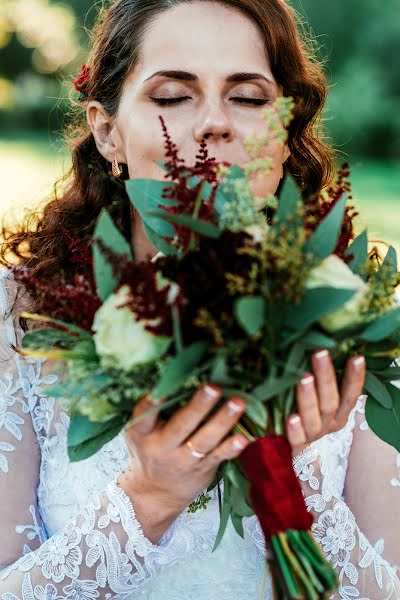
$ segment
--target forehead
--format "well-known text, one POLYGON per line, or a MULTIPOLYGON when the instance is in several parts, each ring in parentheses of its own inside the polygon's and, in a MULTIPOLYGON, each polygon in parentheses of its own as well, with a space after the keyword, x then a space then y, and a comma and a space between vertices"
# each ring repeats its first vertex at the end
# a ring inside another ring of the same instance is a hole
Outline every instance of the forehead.
POLYGON ((135 77, 142 82, 156 71, 177 68, 195 73, 201 78, 211 75, 225 77, 226 73, 234 71, 258 71, 265 74, 271 75, 263 37, 258 27, 253 21, 238 10, 227 7, 217 2, 202 1, 198 2, 183 3, 160 14, 155 18, 147 29, 142 42, 140 60, 135 69, 135 77))

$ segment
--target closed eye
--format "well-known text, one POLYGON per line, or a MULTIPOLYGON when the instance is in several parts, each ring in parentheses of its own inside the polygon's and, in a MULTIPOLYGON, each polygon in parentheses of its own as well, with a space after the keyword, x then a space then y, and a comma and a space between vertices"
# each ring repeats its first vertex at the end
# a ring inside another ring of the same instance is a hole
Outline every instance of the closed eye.
MULTIPOLYGON (((157 97, 159 98, 151 97, 149 98, 155 103, 162 106, 172 105, 180 103, 191 98, 187 96, 185 97, 169 98, 165 98, 157 97)), ((230 98, 239 103, 247 104, 251 104, 257 106, 262 106, 266 104, 270 100, 263 98, 253 98, 235 97, 230 98)))

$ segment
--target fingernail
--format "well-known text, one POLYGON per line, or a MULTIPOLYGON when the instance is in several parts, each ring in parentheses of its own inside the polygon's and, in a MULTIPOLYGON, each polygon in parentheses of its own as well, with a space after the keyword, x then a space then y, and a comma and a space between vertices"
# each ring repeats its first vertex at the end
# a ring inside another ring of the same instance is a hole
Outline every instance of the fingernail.
POLYGON ((232 449, 235 451, 243 450, 246 445, 246 441, 244 439, 236 438, 235 438, 232 443, 232 449))
POLYGON ((220 395, 220 391, 216 388, 210 385, 207 384, 203 386, 202 390, 204 394, 205 399, 211 401, 216 400, 220 395))
POLYGON ((358 356, 357 358, 353 359, 353 365, 357 370, 361 370, 364 367, 365 363, 365 357, 363 356, 358 356))
POLYGON ((315 353, 314 356, 315 359, 323 364, 325 363, 325 362, 329 357, 329 351, 325 349, 315 353))
POLYGON ((308 386, 314 383, 314 379, 313 375, 309 375, 304 377, 303 377, 300 382, 302 386, 308 386))
POLYGON ((289 425, 294 428, 298 428, 299 427, 301 423, 301 419, 299 415, 295 415, 289 418, 289 425))
POLYGON ((232 416, 241 412, 242 412, 243 408, 242 404, 239 404, 233 400, 230 400, 227 405, 228 409, 228 412, 229 416, 232 416))

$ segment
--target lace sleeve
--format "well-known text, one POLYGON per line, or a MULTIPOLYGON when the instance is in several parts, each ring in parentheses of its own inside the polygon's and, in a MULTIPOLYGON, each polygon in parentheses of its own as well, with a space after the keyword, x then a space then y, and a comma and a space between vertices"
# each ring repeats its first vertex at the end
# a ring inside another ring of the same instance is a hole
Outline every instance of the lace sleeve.
POLYGON ((189 544, 174 544, 175 523, 158 545, 151 543, 144 535, 138 522, 130 499, 114 480, 109 482, 106 487, 80 514, 68 521, 60 531, 48 539, 41 520, 36 494, 40 473, 40 448, 33 424, 32 407, 33 398, 19 361, 24 360, 11 349, 16 342, 15 328, 8 310, 8 295, 4 281, 4 273, 0 273, 0 540, 0 599, 5 600, 46 600, 113 599, 126 597, 164 568, 177 562, 192 550, 189 544), (20 523, 33 523, 24 527, 20 523))
MULTIPOLYGON (((397 452, 370 431, 366 438, 365 426, 360 425, 360 417, 353 414, 354 432, 350 434, 350 453, 347 458, 344 446, 342 455, 347 471, 343 493, 339 490, 338 479, 325 462, 320 452, 320 442, 313 443, 294 460, 294 468, 300 480, 308 509, 314 516, 313 533, 328 558, 337 570, 340 584, 338 592, 331 596, 331 600, 395 600, 400 598, 400 581, 396 571, 400 561, 400 553, 398 543, 398 533, 400 529, 399 499, 394 486, 389 483, 395 474, 397 452)), ((358 400, 357 413, 362 415, 365 398, 358 400)), ((343 467, 338 463, 338 471, 343 467)))

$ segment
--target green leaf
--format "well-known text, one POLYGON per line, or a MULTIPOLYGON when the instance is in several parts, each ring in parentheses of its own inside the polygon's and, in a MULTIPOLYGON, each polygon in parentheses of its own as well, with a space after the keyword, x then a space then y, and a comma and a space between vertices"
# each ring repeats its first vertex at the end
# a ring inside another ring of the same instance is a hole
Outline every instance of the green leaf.
POLYGON ((243 517, 237 514, 233 512, 232 511, 231 516, 232 523, 236 531, 240 537, 244 539, 243 518, 243 517))
POLYGON ((252 390, 252 394, 256 397, 263 402, 265 402, 277 396, 281 393, 293 386, 299 381, 300 377, 297 375, 286 375, 282 378, 278 379, 269 377, 261 384, 252 390))
POLYGON ((166 365, 166 369, 157 385, 153 390, 151 395, 154 400, 158 399, 162 399, 169 396, 179 390, 186 380, 195 366, 199 364, 207 351, 209 343, 201 341, 193 344, 185 348, 183 352, 171 358, 166 365))
POLYGON ((226 529, 228 522, 231 510, 231 505, 229 497, 229 487, 226 479, 224 476, 224 491, 222 508, 220 516, 220 523, 219 527, 212 552, 216 550, 220 543, 222 539, 226 529))
POLYGON ((356 237, 349 247, 347 249, 345 253, 347 257, 353 254, 353 258, 349 265, 349 266, 354 273, 358 274, 361 267, 365 265, 368 259, 368 237, 367 230, 364 230, 360 235, 356 237))
POLYGON ((379 379, 387 381, 395 381, 400 380, 400 367, 398 367, 392 366, 394 367, 389 367, 389 368, 382 371, 375 371, 375 373, 374 373, 379 379))
POLYGON ((116 286, 117 282, 114 276, 112 267, 96 242, 100 241, 115 253, 132 260, 132 251, 130 245, 117 228, 106 209, 103 209, 98 219, 94 233, 93 255, 94 261, 94 270, 97 289, 100 298, 104 301, 112 294, 116 286))
POLYGON ((364 386, 367 393, 372 396, 375 400, 385 408, 388 409, 392 408, 393 403, 391 395, 388 390, 388 386, 384 383, 375 375, 368 370, 366 374, 365 384, 364 386))
POLYGON ((234 461, 228 461, 225 468, 225 473, 227 477, 235 488, 236 487, 243 489, 247 492, 249 487, 249 483, 238 464, 234 461))
POLYGON ((228 370, 226 356, 222 354, 217 354, 214 361, 210 376, 210 380, 218 385, 231 385, 236 381, 229 375, 228 370))
POLYGON ((177 206, 178 202, 174 200, 163 198, 163 189, 175 186, 174 182, 163 180, 163 181, 148 179, 131 179, 126 182, 126 190, 132 203, 140 215, 144 224, 146 225, 159 236, 174 238, 175 234, 175 230, 173 226, 163 219, 151 215, 152 210, 162 212, 159 205, 166 206, 177 206))
POLYGON ((347 200, 347 195, 344 195, 322 221, 307 242, 305 246, 305 251, 312 254, 321 261, 328 257, 335 249, 340 232, 347 200))
POLYGON ((242 517, 250 517, 254 515, 254 511, 247 501, 247 490, 242 488, 236 487, 230 487, 230 500, 233 512, 242 517))
POLYGON ((389 409, 384 408, 374 397, 367 397, 365 412, 367 422, 371 430, 381 439, 395 448, 400 453, 400 390, 392 385, 390 391, 392 399, 392 407, 389 409))
POLYGON ((108 442, 117 436, 124 426, 124 421, 120 416, 104 423, 94 423, 87 418, 81 415, 72 415, 70 423, 67 440, 68 448, 68 455, 72 463, 86 459, 94 454, 108 442))
POLYGON ((281 191, 279 197, 279 202, 273 224, 280 222, 287 221, 289 217, 297 217, 298 203, 302 201, 302 197, 301 192, 295 180, 291 175, 287 174, 281 191))
MULTIPOLYGON (((173 215, 166 212, 158 210, 159 211, 150 211, 149 215, 156 217, 167 222, 174 223, 185 227, 204 236, 216 239, 220 237, 221 232, 217 226, 203 220, 194 218, 189 215, 173 215)), ((174 235, 170 237, 175 237, 175 229, 174 231, 174 235)))
POLYGON ((301 343, 305 349, 311 349, 311 350, 319 348, 324 349, 331 349, 335 348, 337 343, 336 340, 324 334, 314 330, 309 330, 305 336, 301 338, 301 343))
POLYGON ((177 250, 171 245, 165 241, 163 237, 159 235, 147 225, 148 224, 143 223, 144 230, 147 236, 152 243, 156 248, 157 250, 162 252, 168 256, 174 256, 177 254, 177 250))
POLYGON ((265 300, 262 296, 248 296, 237 299, 234 306, 234 311, 237 321, 248 335, 252 336, 259 332, 265 323, 265 313, 266 309, 265 300))
POLYGON ((370 342, 375 342, 380 341, 390 335, 395 331, 400 328, 400 307, 397 307, 384 315, 369 325, 360 336, 361 339, 370 342))
POLYGON ((388 273, 396 275, 397 273, 397 256, 395 248, 392 246, 390 246, 385 258, 383 262, 380 270, 378 274, 385 273, 385 277, 387 277, 388 273))
POLYGON ((214 207, 217 214, 220 215, 226 210, 226 205, 237 202, 237 191, 234 185, 233 185, 236 180, 241 179, 247 187, 251 193, 249 182, 243 170, 237 165, 232 165, 220 185, 218 186, 215 198, 214 207))
POLYGON ((79 341, 79 337, 70 333, 53 328, 46 329, 40 329, 27 332, 22 339, 22 347, 26 349, 28 348, 45 350, 49 350, 55 347, 69 349, 74 348, 79 341))
POLYGON ((255 424, 260 426, 261 428, 265 429, 267 425, 268 415, 267 410, 263 402, 253 394, 248 393, 238 388, 232 388, 224 387, 223 391, 225 397, 232 396, 237 396, 241 397, 245 400, 246 404, 246 414, 255 424))
POLYGON ((301 330, 305 329, 312 324, 318 321, 323 317, 338 309, 348 301, 355 294, 357 290, 342 289, 338 289, 330 287, 322 287, 308 290, 299 303, 288 311, 286 318, 286 325, 295 329, 301 330))

